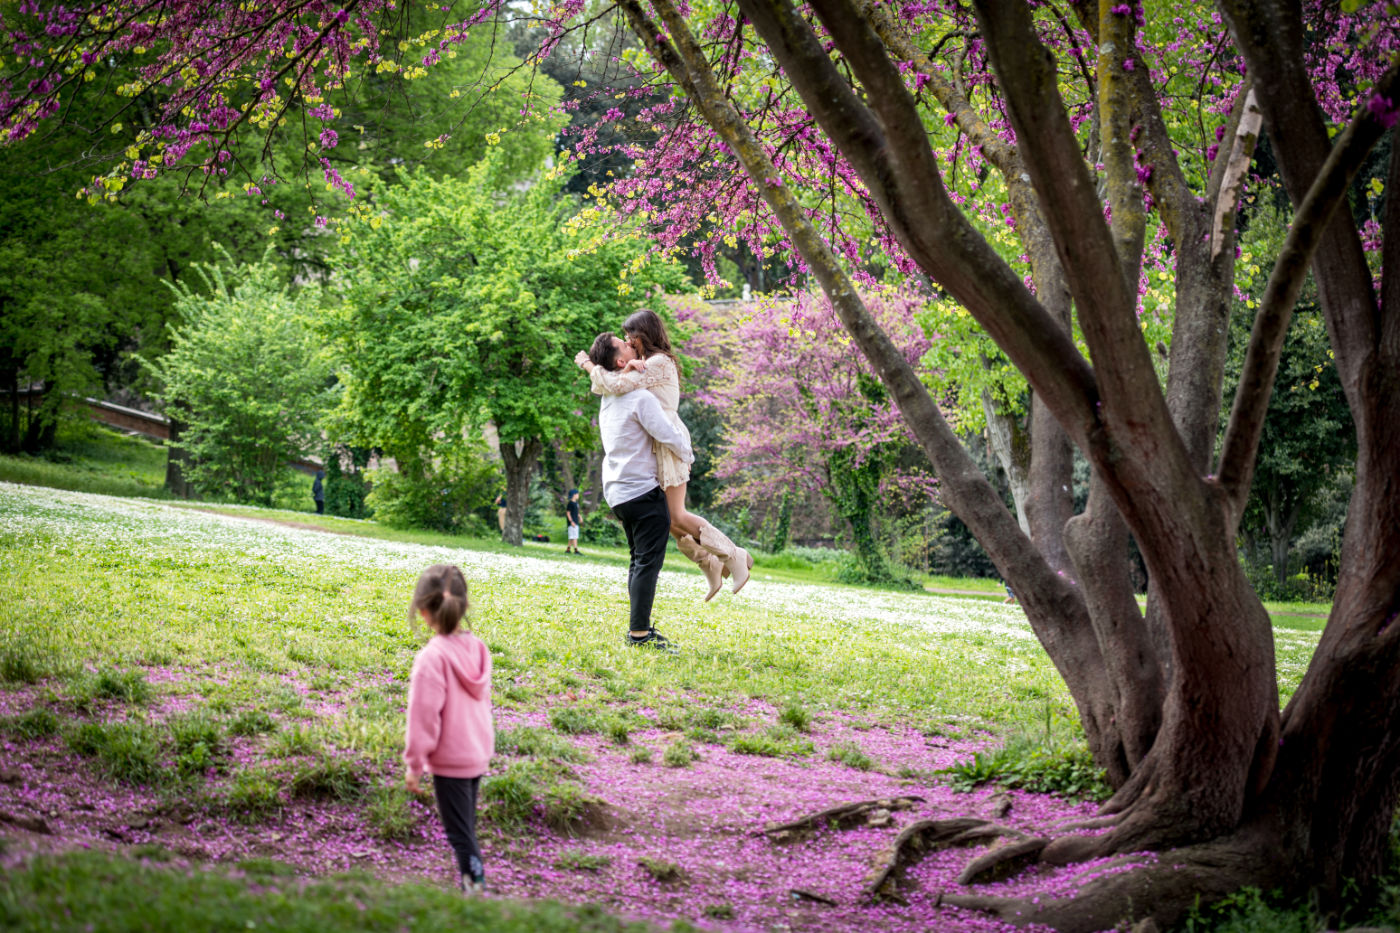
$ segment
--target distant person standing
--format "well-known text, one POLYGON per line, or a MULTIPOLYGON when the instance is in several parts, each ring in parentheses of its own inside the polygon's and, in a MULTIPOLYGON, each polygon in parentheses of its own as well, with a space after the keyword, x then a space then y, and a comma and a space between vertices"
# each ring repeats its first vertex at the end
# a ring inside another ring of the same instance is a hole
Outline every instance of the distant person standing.
POLYGON ((567 529, 567 538, 566 553, 578 554, 578 543, 580 534, 581 520, 579 501, 579 489, 569 489, 566 507, 567 529))
POLYGON ((317 514, 324 514, 324 509, 325 503, 323 482, 324 476, 324 470, 317 470, 314 476, 312 487, 312 494, 317 514))
POLYGON ((494 503, 497 510, 499 531, 504 535, 506 526, 506 522, 507 504, 505 494, 501 493, 496 498, 494 503))

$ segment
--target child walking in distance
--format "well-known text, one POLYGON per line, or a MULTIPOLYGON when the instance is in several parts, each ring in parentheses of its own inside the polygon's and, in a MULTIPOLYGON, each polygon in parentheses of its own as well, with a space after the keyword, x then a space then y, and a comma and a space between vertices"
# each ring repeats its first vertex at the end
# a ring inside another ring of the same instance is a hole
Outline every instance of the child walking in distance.
POLYGON ((476 807, 479 783, 495 750, 491 700, 491 657, 483 641, 460 627, 469 607, 467 583, 458 566, 440 564, 429 568, 419 577, 409 608, 410 625, 416 614, 434 633, 415 659, 410 678, 404 758, 406 765, 405 786, 410 792, 419 793, 422 773, 431 773, 437 805, 448 840, 456 856, 462 891, 479 894, 485 891, 482 859, 476 836, 476 807))
POLYGON ((578 545, 580 533, 581 519, 579 500, 579 491, 575 489, 569 489, 566 507, 567 531, 567 540, 566 553, 579 554, 578 545))

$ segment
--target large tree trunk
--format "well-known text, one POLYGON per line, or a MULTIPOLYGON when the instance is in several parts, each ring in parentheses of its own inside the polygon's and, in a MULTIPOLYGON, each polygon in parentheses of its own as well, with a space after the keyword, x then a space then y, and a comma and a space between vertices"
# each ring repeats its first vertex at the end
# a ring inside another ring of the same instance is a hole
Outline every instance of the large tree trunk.
MULTIPOLYGON (((1173 849, 1155 866, 1089 883, 1068 903, 945 897, 1016 919, 1091 931, 1146 914, 1170 923, 1201 896, 1208 901, 1247 884, 1320 884, 1335 893, 1341 872, 1316 873, 1317 861, 1332 858, 1363 877, 1374 870, 1397 791, 1397 642, 1400 638, 1400 476, 1400 297, 1380 316, 1353 230, 1327 223, 1379 125, 1362 115, 1331 152, 1301 71, 1296 8, 1225 0, 1270 126, 1283 148, 1299 100, 1311 107, 1300 167, 1281 159, 1299 212, 1264 296, 1216 474, 1211 472, 1239 190, 1256 132, 1246 94, 1229 122, 1231 153, 1216 164, 1203 199, 1185 181, 1144 69, 1124 65, 1135 44, 1134 21, 1110 3, 1080 4, 1097 41, 1097 95, 1110 223, 1058 94, 1060 77, 1021 0, 976 1, 979 36, 995 67, 1035 205, 1072 297, 1092 368, 1047 305, 1029 292, 953 205, 897 61, 918 61, 892 45, 874 7, 858 12, 849 0, 809 0, 824 36, 787 0, 740 0, 740 8, 822 129, 859 174, 880 217, 914 261, 983 325, 1095 470, 1089 508, 1068 526, 1064 542, 1079 581, 1068 580, 1037 550, 974 469, 914 375, 870 317, 850 281, 713 75, 701 49, 670 0, 653 0, 665 32, 632 0, 622 1, 635 33, 679 83, 742 165, 896 402, 939 475, 943 500, 971 529, 1021 598, 1032 627, 1071 689, 1092 750, 1119 788, 1106 807, 1103 835, 1061 837, 1039 854, 1052 864, 1149 849, 1173 849), (1308 676, 1280 722, 1271 622, 1240 568, 1234 545, 1262 419, 1291 305, 1319 239, 1318 275, 1341 374, 1355 415, 1361 460, 1336 607, 1308 676), (1134 313, 1143 239, 1144 176, 1178 247, 1177 313, 1167 390, 1162 392, 1134 313), (1152 581, 1147 620, 1137 610, 1126 569, 1129 534, 1139 546, 1152 581), (1326 821, 1304 818, 1329 793, 1326 821), (1359 731, 1348 740, 1331 744, 1344 725, 1359 731), (1269 43, 1286 32, 1283 54, 1269 43)), ((929 68, 929 84, 961 127, 975 126, 929 68)), ((1385 240, 1390 268, 1400 268, 1400 236, 1385 240)), ((1386 229, 1400 231, 1400 209, 1391 198, 1386 229)), ((1395 69, 1376 86, 1389 94, 1395 69)))
POLYGON ((523 518, 529 495, 530 481, 535 467, 544 446, 539 438, 531 438, 523 441, 507 442, 503 440, 499 443, 499 449, 505 466, 507 479, 506 500, 506 520, 503 538, 506 543, 516 546, 523 544, 523 518))

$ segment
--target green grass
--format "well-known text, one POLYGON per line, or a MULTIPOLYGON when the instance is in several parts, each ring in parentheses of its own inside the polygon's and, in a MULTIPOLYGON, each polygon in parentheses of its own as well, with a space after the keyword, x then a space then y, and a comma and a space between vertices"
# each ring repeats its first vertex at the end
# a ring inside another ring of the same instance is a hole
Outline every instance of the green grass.
POLYGON ((546 901, 510 902, 487 899, 463 899, 458 891, 422 884, 394 885, 366 876, 350 875, 303 881, 289 876, 286 867, 264 861, 247 861, 234 866, 193 866, 166 860, 155 850, 145 860, 123 859, 96 852, 35 857, 21 870, 0 874, 0 928, 17 933, 77 933, 97 926, 106 933, 183 933, 190 930, 243 930, 274 929, 288 933, 395 933, 407 928, 422 930, 490 930, 494 933, 644 933, 652 927, 615 919, 594 906, 569 907, 546 901))
POLYGON ((170 498, 164 487, 166 464, 166 450, 162 445, 136 437, 130 437, 92 423, 74 419, 63 423, 58 433, 55 449, 40 457, 0 455, 0 481, 50 487, 109 495, 170 498))

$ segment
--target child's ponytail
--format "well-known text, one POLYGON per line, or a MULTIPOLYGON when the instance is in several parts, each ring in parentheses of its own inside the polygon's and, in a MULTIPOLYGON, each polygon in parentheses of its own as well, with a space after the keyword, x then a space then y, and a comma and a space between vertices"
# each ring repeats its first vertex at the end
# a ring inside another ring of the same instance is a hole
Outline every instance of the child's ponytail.
POLYGON ((455 632, 470 608, 467 584, 461 570, 455 565, 439 564, 425 570, 418 580, 409 608, 409 620, 411 624, 415 616, 425 617, 426 622, 438 634, 447 635, 455 632))

